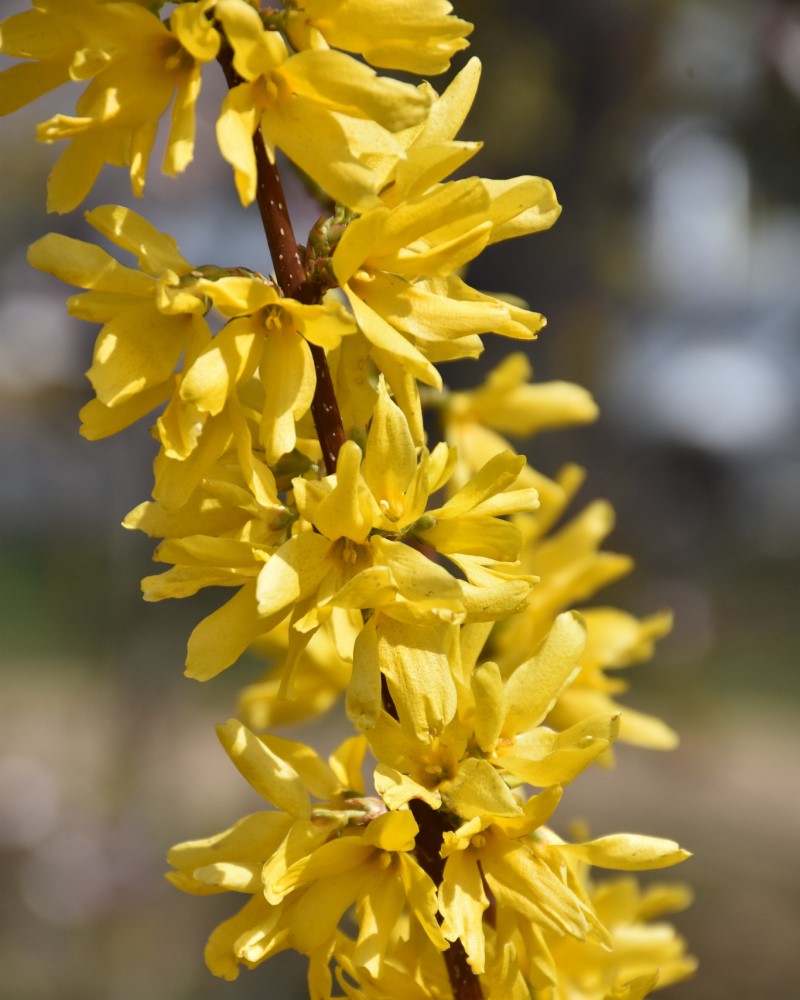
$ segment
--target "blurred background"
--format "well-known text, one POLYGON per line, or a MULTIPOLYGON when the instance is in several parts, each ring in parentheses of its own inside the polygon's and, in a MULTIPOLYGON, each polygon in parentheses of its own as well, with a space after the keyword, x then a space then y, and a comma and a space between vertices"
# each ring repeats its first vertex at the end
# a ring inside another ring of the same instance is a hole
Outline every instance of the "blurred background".
MULTIPOLYGON (((685 1000, 791 996, 799 979, 800 871, 796 858, 800 805, 797 787, 800 439, 800 5, 776 0, 493 0, 460 0, 456 11, 476 24, 472 48, 484 61, 483 85, 462 137, 487 141, 471 169, 491 178, 531 172, 552 178, 565 212, 553 231, 492 249, 469 272, 472 285, 522 295, 550 321, 529 351, 538 380, 571 379, 590 387, 603 411, 596 426, 538 438, 526 449, 534 465, 549 473, 574 460, 590 473, 578 501, 604 496, 616 506, 619 523, 607 547, 636 556, 637 570, 597 599, 642 614, 670 605, 677 621, 653 663, 636 669, 627 703, 662 716, 683 734, 680 748, 669 754, 620 747, 617 769, 584 775, 567 791, 555 825, 585 818, 594 834, 628 830, 673 837, 697 855, 675 875, 695 885, 696 904, 675 920, 702 964, 695 980, 660 994, 685 1000)), ((146 421, 116 439, 91 445, 78 436, 77 410, 90 396, 85 380, 95 329, 64 318, 66 288, 26 267, 24 247, 50 229, 88 237, 80 212, 49 219, 43 209, 46 175, 58 151, 33 142, 34 124, 71 107, 63 91, 2 122, 3 197, 0 203, 0 869, 0 996, 14 1000, 208 1000, 306 996, 302 963, 283 955, 231 985, 212 979, 201 962, 206 933, 235 908, 235 899, 184 897, 161 879, 164 851, 174 841, 217 832, 258 802, 217 745, 211 726, 231 714, 237 686, 257 675, 248 663, 204 687, 181 678, 186 636, 217 598, 145 606, 137 581, 150 570, 151 543, 118 527, 126 512, 147 496, 153 450, 146 421)), ((213 141, 213 122, 224 87, 206 75, 196 163, 178 183, 160 177, 155 156, 144 203, 135 207, 174 235, 190 260, 268 268, 257 212, 241 210, 213 141)), ((484 360, 444 371, 451 385, 472 385, 514 345, 487 336, 484 360)), ((86 206, 132 200, 124 173, 107 167, 86 206)), ((326 750, 338 742, 340 719, 320 723, 311 739, 326 750)), ((306 201, 294 213, 301 239, 316 216, 306 201)), ((28 5, 0 0, 4 17, 28 5)))

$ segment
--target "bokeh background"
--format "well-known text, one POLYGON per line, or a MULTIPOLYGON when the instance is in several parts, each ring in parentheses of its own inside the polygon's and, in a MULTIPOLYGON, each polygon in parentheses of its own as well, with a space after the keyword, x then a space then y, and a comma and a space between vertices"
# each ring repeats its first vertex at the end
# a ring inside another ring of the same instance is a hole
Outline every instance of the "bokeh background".
MULTIPOLYGON (((664 716, 684 737, 669 755, 621 747, 617 769, 584 774, 566 793, 558 822, 584 818, 596 834, 625 829, 674 837, 697 854, 679 873, 697 889, 695 906, 675 919, 702 963, 696 980, 661 994, 685 1000, 794 996, 799 979, 800 901, 798 758, 798 575, 800 560, 800 5, 776 0, 460 0, 456 10, 476 24, 472 50, 484 59, 483 86, 463 136, 487 141, 473 168, 485 176, 537 173, 552 178, 566 211, 552 232, 490 250, 470 272, 473 285, 522 295, 549 317, 549 327, 529 349, 538 379, 567 378, 589 386, 603 410, 596 426, 535 439, 527 451, 543 472, 577 460, 590 471, 580 499, 608 497, 619 513, 610 548, 636 555, 638 570, 599 598, 642 614, 671 605, 677 622, 652 664, 636 669, 629 704, 664 716)), ((214 833, 257 804, 213 738, 212 725, 232 712, 237 684, 257 675, 252 662, 203 687, 181 678, 185 636, 216 599, 143 605, 137 580, 150 571, 150 542, 118 527, 124 514, 147 495, 153 449, 146 422, 114 440, 90 445, 76 433, 94 330, 63 317, 64 288, 25 267, 24 246, 50 229, 87 236, 81 214, 49 219, 42 209, 46 176, 56 151, 33 142, 33 124, 69 107, 62 92, 3 122, 0 215, 0 880, 0 996, 9 1000, 199 1000, 305 997, 302 963, 285 955, 231 985, 214 980, 201 964, 204 937, 237 901, 182 896, 161 879, 164 849, 177 840, 214 833)), ((204 86, 197 162, 178 183, 152 172, 142 211, 177 237, 189 260, 268 268, 257 213, 240 209, 211 132, 223 85, 209 76, 204 86)), ((132 201, 123 173, 107 168, 87 205, 132 201)), ((444 377, 457 386, 476 383, 484 362, 449 368, 444 377)), ((341 719, 318 724, 312 738, 325 749, 337 741, 341 719)), ((316 216, 307 200, 294 211, 301 236, 316 216)), ((516 345, 486 338, 490 364, 516 345)), ((27 5, 0 1, 4 17, 27 5)))

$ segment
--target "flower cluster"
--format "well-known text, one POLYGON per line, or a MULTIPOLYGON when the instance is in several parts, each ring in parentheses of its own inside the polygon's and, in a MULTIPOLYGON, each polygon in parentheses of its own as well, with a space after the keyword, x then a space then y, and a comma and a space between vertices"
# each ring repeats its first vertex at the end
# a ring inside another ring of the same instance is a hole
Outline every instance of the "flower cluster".
POLYGON ((482 334, 534 340, 545 320, 520 302, 477 291, 464 281, 464 268, 490 244, 547 229, 561 212, 550 182, 530 175, 500 181, 462 174, 481 144, 456 138, 478 90, 480 63, 472 58, 442 93, 376 73, 383 68, 428 76, 447 70, 472 29, 444 0, 289 0, 280 9, 247 0, 34 0, 33 7, 0 25, 0 51, 24 59, 0 75, 0 108, 10 111, 69 81, 85 85, 72 115, 58 114, 38 127, 41 141, 69 143, 49 177, 49 209, 68 212, 85 200, 104 164, 128 166, 133 192, 141 196, 160 119, 172 105, 163 170, 179 175, 194 157, 194 118, 203 72, 223 71, 229 88, 217 116, 216 137, 243 205, 258 201, 275 275, 244 266, 188 262, 172 238, 126 206, 105 205, 85 214, 89 225, 138 264, 130 267, 96 244, 49 233, 30 248, 30 264, 81 290, 67 301, 70 314, 100 325, 88 374, 95 395, 81 412, 83 435, 98 440, 155 413, 153 494, 123 522, 159 540, 154 558, 169 568, 142 581, 145 600, 188 597, 207 587, 226 587, 230 595, 190 634, 185 673, 207 681, 249 653, 272 660, 263 680, 242 691, 239 713, 217 731, 235 767, 271 807, 245 817, 220 834, 172 848, 170 881, 191 894, 238 892, 248 897, 243 909, 213 931, 205 951, 211 972, 228 979, 289 947, 308 955, 312 998, 635 999, 690 974, 695 964, 671 926, 650 921, 689 902, 687 889, 656 886, 643 893, 632 878, 592 883, 589 865, 629 872, 673 865, 689 855, 670 840, 624 833, 566 843, 549 824, 567 784, 596 761, 610 763, 616 739, 666 750, 677 738, 662 721, 627 709, 615 699, 627 686, 611 673, 646 659, 671 623, 665 611, 641 620, 613 607, 574 608, 631 567, 628 558, 600 550, 614 515, 602 501, 559 523, 583 476, 571 465, 552 479, 535 470, 508 440, 595 419, 597 407, 585 389, 566 383, 534 384, 526 355, 513 352, 475 390, 450 393, 443 385, 439 364, 480 355, 482 334), (302 247, 295 240, 275 158, 278 149, 323 192, 325 210, 302 247), (271 729, 325 712, 342 698, 355 731, 328 759, 271 729))

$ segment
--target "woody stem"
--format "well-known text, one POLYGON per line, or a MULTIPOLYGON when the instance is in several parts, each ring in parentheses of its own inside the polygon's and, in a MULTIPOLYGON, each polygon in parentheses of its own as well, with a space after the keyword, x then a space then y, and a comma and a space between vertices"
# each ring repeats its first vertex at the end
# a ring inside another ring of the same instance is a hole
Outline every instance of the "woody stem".
MULTIPOLYGON (((276 279, 284 295, 307 305, 321 302, 321 292, 318 286, 308 280, 293 230, 277 164, 270 160, 259 128, 254 134, 253 143, 257 169, 257 187, 256 198, 271 256, 276 279)), ((316 384, 311 410, 327 473, 335 473, 339 450, 345 440, 345 433, 324 348, 309 343, 316 374, 316 384)), ((233 88, 242 82, 232 64, 232 51, 224 46, 218 57, 229 87, 233 88)))
MULTIPOLYGON (((445 830, 449 829, 445 814, 440 810, 435 810, 420 799, 412 799, 408 806, 418 824, 419 832, 416 839, 415 852, 418 863, 439 888, 442 882, 444 873, 444 862, 440 853, 445 830)), ((468 965, 466 950, 459 939, 451 943, 443 955, 453 993, 454 1000, 483 1000, 483 993, 479 978, 468 965)))

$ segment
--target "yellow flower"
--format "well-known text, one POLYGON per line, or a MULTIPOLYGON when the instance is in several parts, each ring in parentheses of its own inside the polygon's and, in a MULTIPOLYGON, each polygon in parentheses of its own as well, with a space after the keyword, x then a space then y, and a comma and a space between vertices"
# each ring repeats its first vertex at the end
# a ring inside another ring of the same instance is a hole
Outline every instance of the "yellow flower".
POLYGON ((650 884, 645 891, 630 877, 608 880, 592 885, 579 868, 576 873, 588 890, 593 907, 610 934, 611 950, 605 950, 592 943, 564 937, 551 941, 555 980, 543 993, 544 1000, 568 1000, 577 993, 589 1000, 603 1000, 620 997, 630 1000, 646 996, 651 989, 668 987, 692 975, 697 966, 696 960, 686 954, 686 943, 669 923, 652 922, 664 914, 682 909, 691 902, 691 893, 685 885, 650 884))
POLYGON ((90 439, 102 438, 124 428, 171 397, 176 389, 174 373, 182 356, 191 359, 211 340, 211 331, 203 317, 208 308, 202 290, 192 274, 194 267, 183 258, 174 239, 160 232, 135 213, 120 206, 104 206, 86 214, 86 220, 118 246, 136 255, 141 271, 124 266, 99 247, 51 232, 31 246, 28 257, 31 265, 64 281, 89 290, 68 300, 68 311, 79 318, 104 324, 96 342, 93 363, 87 374, 98 397, 81 411, 83 435, 90 439))
MULTIPOLYGON (((239 960, 253 966, 287 944, 310 955, 332 945, 340 919, 355 901, 360 934, 356 949, 359 963, 378 973, 384 946, 404 910, 413 914, 437 948, 447 947, 436 922, 436 888, 411 855, 418 827, 410 812, 383 813, 379 803, 364 796, 360 767, 365 745, 362 737, 353 737, 342 744, 326 763, 307 746, 273 736, 256 737, 238 721, 230 720, 217 731, 226 751, 251 786, 280 811, 252 814, 219 835, 174 846, 167 857, 175 871, 167 877, 182 890, 199 894, 228 891, 255 895, 259 902, 252 908, 262 918, 247 928, 250 915, 244 911, 235 918, 237 934, 231 950, 218 956, 214 946, 211 970, 232 979, 239 960), (309 793, 324 801, 313 805, 309 793)), ((222 931, 222 940, 230 940, 229 931, 222 931)))
POLYGON ((292 908, 271 896, 269 882, 265 883, 263 873, 268 864, 287 867, 352 824, 358 829, 380 813, 380 804, 364 796, 360 768, 364 750, 364 740, 355 736, 342 743, 326 762, 307 746, 273 736, 256 737, 235 719, 216 730, 227 753, 250 785, 279 811, 263 811, 246 816, 229 829, 211 837, 179 844, 171 849, 167 859, 175 870, 166 877, 181 890, 199 895, 232 891, 254 896, 241 913, 215 930, 205 954, 211 971, 226 978, 236 978, 240 962, 252 966, 283 948, 294 946, 289 939, 287 922, 292 908))
MULTIPOLYGON (((426 401, 435 409, 448 443, 457 447, 460 461, 450 485, 460 484, 490 458, 509 447, 506 436, 529 438, 544 431, 595 421, 599 410, 588 391, 572 382, 552 382, 531 384, 532 370, 527 356, 519 351, 509 355, 489 373, 484 382, 473 390, 448 393, 439 398, 428 397, 426 401)), ((524 482, 538 489, 545 478, 527 465, 522 474, 524 482)))
POLYGON ((455 831, 445 833, 441 855, 447 859, 439 895, 443 934, 449 940, 461 939, 474 972, 485 971, 485 943, 482 915, 492 905, 498 919, 498 939, 508 946, 515 934, 531 944, 540 971, 555 968, 546 937, 551 941, 566 938, 589 942, 606 949, 613 941, 583 889, 573 875, 571 865, 576 859, 614 870, 635 871, 661 868, 677 864, 691 856, 673 841, 637 835, 619 834, 584 843, 566 844, 543 825, 558 800, 551 792, 544 792, 528 801, 522 817, 508 819, 474 818, 455 831))
POLYGON ((393 207, 378 206, 350 222, 337 244, 332 257, 333 270, 362 331, 371 344, 371 355, 381 370, 386 358, 393 360, 420 381, 441 388, 441 377, 431 362, 477 355, 481 348, 477 334, 489 332, 531 340, 544 323, 541 316, 472 289, 455 274, 492 242, 551 226, 560 212, 551 185, 539 178, 520 177, 503 183, 472 178, 437 185, 393 207))
POLYGON ((343 307, 333 300, 310 306, 282 297, 276 287, 255 273, 204 266, 197 269, 180 255, 175 241, 126 208, 108 205, 88 213, 86 219, 118 246, 137 255, 141 272, 122 266, 97 246, 51 233, 32 246, 28 257, 34 266, 89 290, 69 300, 70 313, 103 324, 88 375, 98 397, 81 411, 83 435, 93 440, 116 432, 167 401, 157 425, 162 451, 157 459, 154 496, 172 507, 185 503, 203 475, 234 441, 250 485, 262 501, 277 504, 276 486, 268 466, 296 448, 296 425, 312 404, 316 380, 309 343, 332 349, 356 328, 343 307), (214 336, 203 316, 212 305, 230 321, 214 336))
POLYGON ((342 337, 355 332, 355 325, 340 304, 331 299, 322 304, 308 305, 281 296, 274 286, 245 277, 220 279, 209 287, 201 286, 222 313, 233 318, 185 367, 180 384, 180 402, 210 417, 220 414, 240 386, 257 376, 260 383, 258 436, 267 464, 273 464, 294 449, 297 442, 296 425, 311 406, 316 386, 316 377, 309 343, 325 348, 336 348, 342 337))
POLYGON ((444 0, 318 0, 294 0, 287 4, 286 25, 291 42, 297 49, 333 47, 360 54, 372 65, 424 75, 441 73, 447 70, 453 55, 467 46, 466 37, 472 30, 472 25, 452 15, 452 5, 444 0))
POLYGON ((38 137, 47 143, 67 138, 71 143, 51 173, 48 185, 48 210, 69 212, 87 196, 104 163, 129 166, 133 193, 141 195, 160 117, 175 97, 163 166, 164 173, 175 175, 184 170, 194 155, 195 105, 199 93, 201 65, 216 58, 221 39, 206 16, 214 0, 182 5, 173 12, 168 26, 145 7, 130 3, 102 3, 95 0, 75 0, 69 4, 40 2, 37 9, 10 19, 3 29, 3 52, 41 60, 41 65, 23 72, 15 66, 0 80, 0 92, 23 85, 15 104, 19 106, 66 81, 65 69, 74 80, 92 79, 77 103, 75 116, 58 114, 39 126, 38 137))
POLYGON ((309 887, 293 912, 291 931, 296 948, 305 952, 313 952, 334 938, 336 927, 347 909, 355 903, 359 933, 353 960, 376 977, 380 975, 383 956, 396 924, 407 907, 435 946, 442 951, 448 947, 437 922, 436 886, 412 856, 419 827, 410 811, 387 812, 371 820, 360 835, 344 836, 320 845, 285 869, 284 873, 274 878, 274 869, 284 867, 268 865, 265 874, 269 898, 280 902, 289 893, 309 887))
MULTIPOLYGON (((519 662, 522 650, 539 641, 556 615, 633 567, 628 557, 595 551, 613 524, 613 513, 607 504, 594 503, 561 532, 551 531, 584 478, 577 466, 566 467, 554 482, 526 464, 518 483, 537 489, 542 503, 535 513, 515 519, 526 539, 521 558, 526 568, 541 578, 525 614, 497 629, 485 655, 497 656, 504 674, 519 662)), ((570 383, 526 384, 532 370, 523 353, 510 354, 477 389, 425 400, 436 408, 447 441, 458 449, 459 462, 448 485, 451 490, 470 477, 486 461, 510 446, 502 434, 525 436, 594 419, 598 409, 587 391, 570 383)), ((628 690, 625 681, 610 678, 604 671, 629 666, 652 657, 654 640, 669 632, 672 617, 665 611, 641 620, 614 608, 590 608, 583 611, 587 632, 587 646, 578 675, 560 695, 547 721, 562 731, 594 715, 621 713, 619 739, 649 748, 668 749, 676 745, 677 735, 658 718, 623 707, 610 696, 628 690)), ((613 759, 610 748, 602 757, 607 763, 613 759)))
POLYGON ((377 608, 400 620, 437 619, 456 622, 467 616, 481 621, 513 613, 524 601, 530 585, 527 579, 508 572, 519 545, 513 526, 498 516, 536 505, 532 491, 511 489, 522 462, 509 454, 499 456, 442 507, 426 510, 428 498, 446 481, 451 461, 446 446, 417 456, 406 421, 382 383, 364 454, 353 441, 346 442, 340 451, 336 474, 317 481, 294 479, 294 500, 303 519, 316 530, 297 533, 272 557, 259 578, 257 590, 260 614, 268 616, 293 612, 293 627, 306 634, 330 613, 330 607, 377 608), (441 553, 467 577, 460 583, 447 569, 421 554, 419 546, 441 553))
POLYGON ((233 67, 243 81, 226 95, 217 125, 217 137, 221 151, 234 168, 236 184, 243 205, 255 199, 257 176, 252 137, 259 125, 270 160, 274 162, 275 148, 279 148, 336 200, 360 211, 376 203, 379 180, 364 158, 377 124, 381 151, 394 149, 397 157, 402 152, 384 131, 395 132, 421 121, 425 115, 431 99, 410 85, 379 77, 368 67, 343 53, 325 49, 308 50, 292 55, 279 33, 266 30, 256 10, 241 0, 218 0, 214 10, 233 49, 233 67))
MULTIPOLYGON (((548 626, 562 610, 587 600, 599 589, 631 571, 633 564, 629 557, 599 549, 614 524, 614 511, 606 501, 594 501, 558 530, 551 529, 581 481, 582 475, 573 468, 564 470, 558 490, 542 490, 542 510, 514 518, 525 539, 521 553, 522 567, 540 578, 524 613, 499 627, 492 637, 491 657, 497 660, 504 675, 520 661, 521 651, 539 642, 548 626)), ((607 711, 620 713, 620 739, 654 749, 672 749, 677 743, 677 735, 660 719, 625 707, 610 696, 626 691, 626 682, 609 678, 604 671, 638 663, 652 656, 653 640, 669 632, 671 617, 665 611, 641 620, 612 608, 584 608, 585 621, 589 630, 586 655, 572 685, 562 693, 549 721, 558 728, 571 727, 583 718, 607 711)))
POLYGON ((413 798, 420 798, 433 808, 443 807, 463 820, 520 816, 521 809, 508 787, 525 782, 541 788, 568 784, 608 747, 617 734, 618 718, 614 713, 593 715, 560 734, 541 725, 551 705, 576 673, 576 665, 585 645, 585 629, 578 615, 563 614, 539 649, 504 682, 495 664, 484 664, 465 676, 469 660, 466 646, 459 656, 458 638, 440 636, 431 628, 411 627, 376 614, 355 642, 352 680, 347 693, 347 712, 367 738, 379 764, 375 774, 376 787, 390 808, 398 808, 413 798), (396 716, 384 707, 384 691, 389 692, 396 716))
MULTIPOLYGON (((187 675, 206 680, 232 664, 250 644, 292 616, 285 684, 290 681, 292 667, 318 627, 341 611, 340 621, 352 634, 351 612, 377 608, 402 621, 487 621, 512 614, 525 604, 533 582, 514 563, 520 540, 516 528, 501 516, 536 506, 535 493, 512 488, 523 461, 509 453, 498 456, 443 506, 426 511, 428 499, 446 480, 453 461, 445 445, 418 456, 403 416, 381 383, 378 404, 366 444, 366 458, 352 440, 341 448, 336 474, 320 480, 295 477, 288 511, 264 485, 261 498, 254 484, 252 453, 246 449, 245 494, 230 499, 250 511, 258 500, 258 513, 244 515, 225 535, 181 533, 179 506, 189 504, 194 490, 219 476, 213 463, 222 462, 233 431, 205 433, 216 452, 198 457, 199 448, 183 463, 160 456, 156 462, 157 502, 174 513, 175 534, 156 549, 155 558, 175 565, 165 573, 142 580, 146 600, 185 596, 205 586, 240 586, 236 595, 195 627, 188 644, 187 675), (455 571, 433 559, 439 554, 455 571)), ((139 526, 146 504, 126 518, 127 527, 139 526)), ((229 454, 232 462, 244 462, 241 449, 229 454)))

